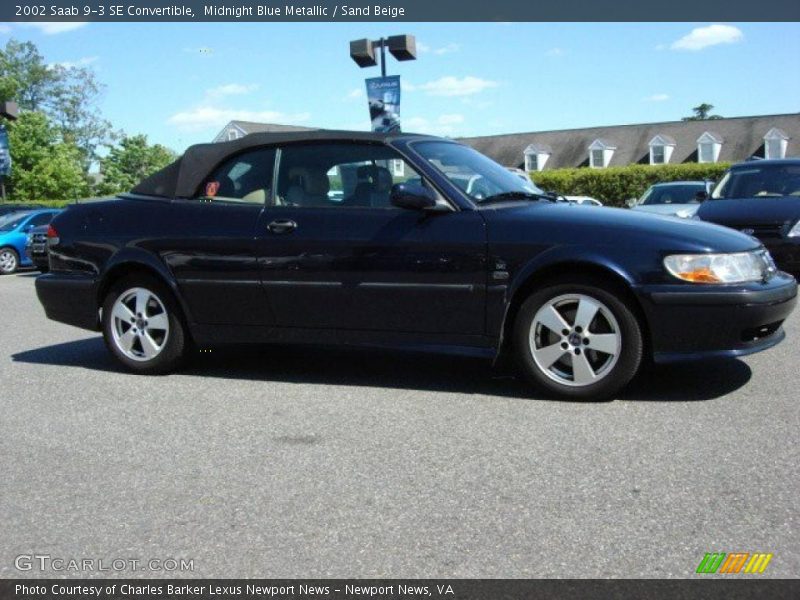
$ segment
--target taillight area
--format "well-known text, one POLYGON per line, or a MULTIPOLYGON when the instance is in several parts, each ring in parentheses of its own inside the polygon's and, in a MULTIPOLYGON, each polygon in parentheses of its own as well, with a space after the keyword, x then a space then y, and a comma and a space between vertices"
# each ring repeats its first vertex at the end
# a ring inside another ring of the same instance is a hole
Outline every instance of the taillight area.
POLYGON ((47 238, 48 246, 53 246, 57 245, 60 241, 59 235, 57 231, 53 225, 49 225, 47 232, 47 238))

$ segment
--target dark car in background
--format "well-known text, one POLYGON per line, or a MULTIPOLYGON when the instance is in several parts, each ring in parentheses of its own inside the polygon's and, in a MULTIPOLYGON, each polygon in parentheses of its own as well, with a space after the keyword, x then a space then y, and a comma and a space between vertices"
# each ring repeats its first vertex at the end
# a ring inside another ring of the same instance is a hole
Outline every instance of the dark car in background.
POLYGON ((702 204, 697 213, 697 217, 703 220, 724 225, 739 230, 760 240, 770 251, 779 268, 796 274, 800 273, 800 159, 775 159, 771 160, 755 160, 733 165, 724 175, 711 194, 710 199, 702 204))
POLYGON ((635 210, 685 218, 692 218, 703 200, 707 197, 710 190, 710 183, 705 181, 673 181, 651 185, 631 208, 635 210))
POLYGON ((27 234, 26 251, 26 255, 40 272, 45 273, 49 271, 49 261, 47 247, 47 232, 50 225, 43 225, 34 228, 27 234))
POLYGON ((241 342, 350 344, 469 354, 491 358, 511 354, 528 380, 552 396, 589 400, 611 398, 634 377, 646 356, 662 361, 738 356, 770 348, 786 337, 781 325, 796 304, 797 284, 793 277, 776 271, 767 251, 755 238, 701 221, 669 219, 622 209, 591 210, 538 193, 517 176, 471 148, 450 140, 409 134, 320 131, 251 134, 234 141, 193 146, 182 157, 115 200, 72 205, 54 220, 48 234, 51 272, 36 278, 36 290, 49 318, 102 332, 109 351, 128 370, 149 375, 175 370, 194 348, 241 342), (330 198, 330 189, 342 190, 340 198, 330 198))

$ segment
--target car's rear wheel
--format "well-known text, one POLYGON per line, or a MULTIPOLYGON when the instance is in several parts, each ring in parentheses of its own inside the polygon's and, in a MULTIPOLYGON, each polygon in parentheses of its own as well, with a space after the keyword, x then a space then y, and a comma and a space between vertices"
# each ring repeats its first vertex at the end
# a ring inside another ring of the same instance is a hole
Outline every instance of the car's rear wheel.
POLYGON ((0 249, 0 274, 13 274, 19 268, 19 254, 12 248, 5 247, 5 248, 0 249))
POLYGON ((613 289, 595 281, 560 281, 534 292, 522 305, 515 323, 514 336, 515 352, 522 371, 532 383, 547 393, 561 398, 577 400, 604 400, 614 397, 636 374, 642 361, 643 341, 640 325, 630 306, 613 289))
POLYGON ((188 338, 176 301, 167 287, 155 279, 147 276, 136 276, 123 279, 112 286, 103 303, 103 331, 105 343, 114 356, 126 367, 135 372, 145 374, 161 374, 174 370, 180 365, 187 350, 188 338))

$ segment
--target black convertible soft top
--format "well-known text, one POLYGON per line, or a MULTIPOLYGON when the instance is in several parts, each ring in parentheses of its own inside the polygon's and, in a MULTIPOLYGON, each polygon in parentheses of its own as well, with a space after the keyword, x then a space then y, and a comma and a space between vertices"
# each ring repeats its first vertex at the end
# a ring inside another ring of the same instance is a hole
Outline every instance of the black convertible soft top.
POLYGON ((183 155, 171 164, 142 181, 130 191, 131 193, 155 196, 182 198, 192 197, 202 183, 212 171, 229 157, 249 148, 277 144, 314 141, 361 141, 386 143, 402 137, 421 137, 413 134, 384 133, 326 130, 303 130, 294 132, 255 133, 249 134, 234 141, 199 144, 189 147, 183 155))

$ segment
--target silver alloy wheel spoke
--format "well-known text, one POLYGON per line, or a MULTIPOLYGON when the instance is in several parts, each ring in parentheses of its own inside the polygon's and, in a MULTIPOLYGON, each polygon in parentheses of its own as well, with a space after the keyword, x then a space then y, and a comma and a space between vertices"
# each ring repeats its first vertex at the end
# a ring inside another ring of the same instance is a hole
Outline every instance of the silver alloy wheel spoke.
POLYGON ((545 311, 539 316, 539 322, 546 327, 557 334, 561 334, 562 331, 566 329, 570 329, 570 327, 554 306, 549 305, 545 311))
POLYGON ((146 359, 150 359, 157 355, 160 350, 160 348, 156 342, 151 338, 147 330, 146 330, 140 334, 140 341, 142 349, 143 354, 146 359))
POLYGON ((128 352, 132 352, 134 343, 137 337, 132 326, 123 334, 119 338, 119 343, 122 348, 128 352))
POLYGON ((116 303, 113 310, 112 316, 117 319, 131 323, 135 318, 134 313, 124 304, 120 303, 116 303))
POLYGON ((597 378, 596 374, 589 361, 586 353, 582 353, 579 355, 572 354, 573 382, 578 385, 587 385, 593 383, 597 378))
POLYGON ((135 312, 139 316, 146 317, 147 306, 149 298, 149 294, 146 290, 140 289, 136 294, 135 312))
POLYGON ((147 318, 147 330, 168 330, 168 321, 167 317, 165 313, 162 313, 148 317, 147 318))
POLYGON ((616 355, 619 350, 619 337, 615 334, 592 334, 589 338, 590 342, 588 348, 597 351, 612 355, 616 355))
POLYGON ((581 327, 584 332, 588 332, 591 324, 600 308, 599 304, 587 297, 581 297, 578 306, 574 322, 574 326, 581 327))
POLYGON ((562 347, 560 342, 545 347, 534 350, 534 354, 538 362, 546 368, 548 368, 561 358, 567 351, 562 347))

